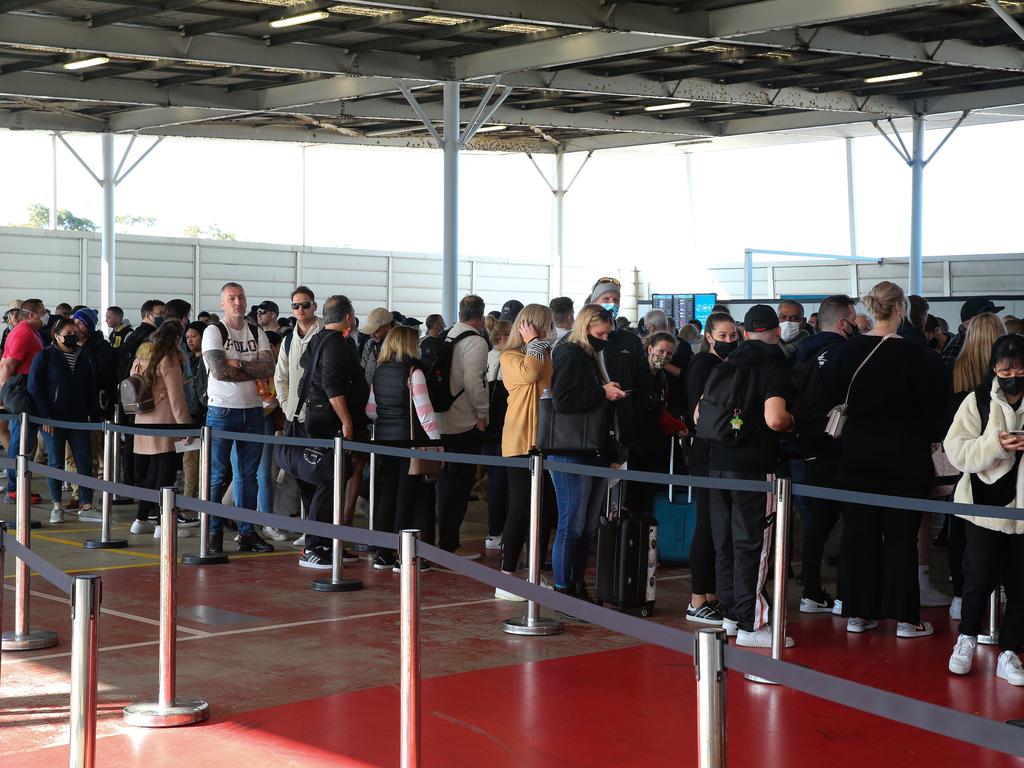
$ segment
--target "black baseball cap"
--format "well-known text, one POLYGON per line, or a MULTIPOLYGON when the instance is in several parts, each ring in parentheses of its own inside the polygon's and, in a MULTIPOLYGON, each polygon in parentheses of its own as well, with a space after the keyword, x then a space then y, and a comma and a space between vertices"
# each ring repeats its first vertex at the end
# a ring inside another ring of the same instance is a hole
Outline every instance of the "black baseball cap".
POLYGON ((518 315, 522 310, 524 306, 519 300, 509 300, 503 305, 499 319, 503 321, 513 322, 518 315))
POLYGON ((744 317, 744 327, 747 332, 762 332, 771 330, 779 327, 779 323, 778 316, 775 309, 770 306, 762 304, 758 304, 751 307, 746 313, 744 317))
POLYGON ((413 328, 417 328, 422 325, 421 321, 415 318, 411 317, 405 317, 402 323, 402 325, 413 328))
POLYGON ((1003 306, 996 306, 990 299, 984 298, 972 298, 964 302, 961 309, 961 322, 965 322, 980 314, 987 313, 997 313, 1006 308, 1003 306))
POLYGON ((257 305, 256 310, 271 311, 275 313, 276 315, 280 315, 280 312, 278 304, 272 301, 266 300, 257 305))

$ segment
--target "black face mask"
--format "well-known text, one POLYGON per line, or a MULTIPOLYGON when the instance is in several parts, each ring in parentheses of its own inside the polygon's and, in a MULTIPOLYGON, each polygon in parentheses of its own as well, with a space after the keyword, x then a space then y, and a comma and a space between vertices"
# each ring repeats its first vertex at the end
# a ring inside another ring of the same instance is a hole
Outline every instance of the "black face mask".
POLYGON ((1024 377, 996 377, 1001 389, 1006 395, 1013 396, 1020 394, 1024 391, 1024 377))
POLYGON ((848 323, 849 331, 847 338, 851 338, 855 336, 859 335, 860 331, 858 326, 854 323, 848 323))
POLYGON ((68 347, 73 349, 77 346, 79 339, 78 334, 64 334, 61 338, 64 345, 68 347))
POLYGON ((599 352, 605 349, 608 340, 596 338, 588 333, 588 340, 595 352, 599 352))
POLYGON ((715 340, 714 345, 714 350, 717 355, 724 360, 738 347, 738 341, 727 342, 715 340))

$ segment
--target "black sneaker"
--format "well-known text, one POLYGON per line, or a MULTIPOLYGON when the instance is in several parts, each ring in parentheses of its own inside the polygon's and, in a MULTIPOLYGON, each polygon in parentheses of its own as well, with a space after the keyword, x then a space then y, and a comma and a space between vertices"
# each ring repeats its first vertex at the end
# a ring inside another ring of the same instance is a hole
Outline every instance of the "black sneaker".
POLYGON ((321 570, 332 570, 332 564, 331 554, 329 550, 309 549, 304 549, 301 554, 299 560, 299 567, 321 570))
MULTIPOLYGON (((420 557, 419 562, 420 572, 422 573, 431 570, 433 566, 430 562, 420 557)), ((401 573, 401 563, 397 559, 392 567, 392 571, 395 573, 401 573)))
POLYGON ((721 626, 723 618, 714 605, 706 603, 697 608, 688 605, 685 616, 686 620, 698 623, 721 626))
POLYGON ((342 563, 355 563, 359 562, 359 557, 353 552, 346 548, 343 548, 342 553, 342 563))
MULTIPOLYGON (((556 609, 554 611, 555 615, 564 620, 578 623, 587 624, 586 620, 560 610, 556 609)), ((559 593, 563 594, 570 597, 578 598, 576 585, 564 587, 555 586, 554 590, 559 593)))
POLYGON ((210 555, 223 555, 223 529, 220 528, 209 533, 207 550, 210 555))
POLYGON ((581 582, 576 585, 575 596, 579 599, 592 604, 595 602, 588 590, 585 582, 581 582))
POLYGON ((268 553, 274 551, 274 546, 262 539, 256 532, 252 530, 244 534, 240 534, 237 546, 237 551, 242 552, 252 551, 258 553, 268 553))
POLYGON ((389 553, 378 553, 372 563, 372 567, 377 570, 393 570, 397 564, 397 561, 394 555, 389 553))

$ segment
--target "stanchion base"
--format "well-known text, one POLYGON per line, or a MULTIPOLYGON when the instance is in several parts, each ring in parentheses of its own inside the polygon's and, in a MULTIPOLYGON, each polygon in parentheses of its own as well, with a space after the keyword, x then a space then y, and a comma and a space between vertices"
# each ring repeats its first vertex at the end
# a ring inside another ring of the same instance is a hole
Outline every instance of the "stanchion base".
POLYGON ((204 565, 225 564, 229 562, 229 558, 226 554, 222 554, 201 556, 197 554, 187 554, 180 557, 180 563, 187 565, 204 565))
MULTIPOLYGON (((2 521, 7 527, 10 532, 16 531, 16 523, 13 521, 2 521)), ((33 520, 30 524, 30 529, 34 530, 36 529, 40 529, 43 527, 40 521, 33 520)))
POLYGON ((502 631, 508 634, 527 636, 549 636, 559 634, 564 631, 564 624, 552 618, 539 618, 531 624, 526 616, 503 620, 502 631))
POLYGON ((1 646, 3 651, 18 651, 42 649, 56 646, 59 642, 57 633, 51 630, 43 629, 34 629, 25 634, 19 635, 12 631, 3 633, 1 646))
POLYGON ((363 582, 356 579, 343 579, 336 582, 330 579, 316 579, 311 584, 311 589, 320 592, 344 592, 357 591, 363 589, 363 582))
POLYGON ((1005 721, 1005 725, 1006 724, 1018 727, 1024 727, 1024 719, 1012 719, 1005 721))
POLYGON ((119 539, 110 539, 105 541, 101 540, 85 540, 83 543, 83 547, 89 549, 113 549, 124 548, 128 546, 127 540, 119 539))
POLYGON ((171 727, 193 724, 207 720, 209 716, 209 706, 207 702, 202 700, 176 700, 172 707, 162 707, 157 703, 134 704, 125 707, 123 714, 124 720, 129 725, 152 728, 171 727))
POLYGON ((748 674, 744 674, 744 679, 753 682, 761 684, 772 685, 778 685, 778 683, 774 681, 762 678, 754 675, 748 674))
POLYGON ((977 642, 982 645, 999 645, 999 637, 998 633, 995 633, 991 635, 979 635, 977 638, 977 642))

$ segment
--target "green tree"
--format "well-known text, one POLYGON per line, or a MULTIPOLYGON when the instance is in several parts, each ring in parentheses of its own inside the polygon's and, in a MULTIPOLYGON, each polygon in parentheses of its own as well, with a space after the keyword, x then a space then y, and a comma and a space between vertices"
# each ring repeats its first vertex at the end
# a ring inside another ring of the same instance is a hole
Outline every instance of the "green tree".
MULTIPOLYGON (((57 228, 63 230, 95 232, 99 227, 90 219, 78 217, 66 209, 57 209, 57 228)), ((39 229, 46 229, 49 225, 50 208, 37 202, 28 206, 29 216, 29 221, 21 226, 39 229)))
POLYGON ((148 229, 156 225, 156 217, 135 215, 117 215, 115 219, 116 224, 125 229, 137 228, 148 229))
POLYGON ((184 227, 183 233, 186 237, 199 239, 228 240, 233 241, 237 239, 236 234, 231 232, 224 231, 215 225, 204 225, 192 224, 184 227))

